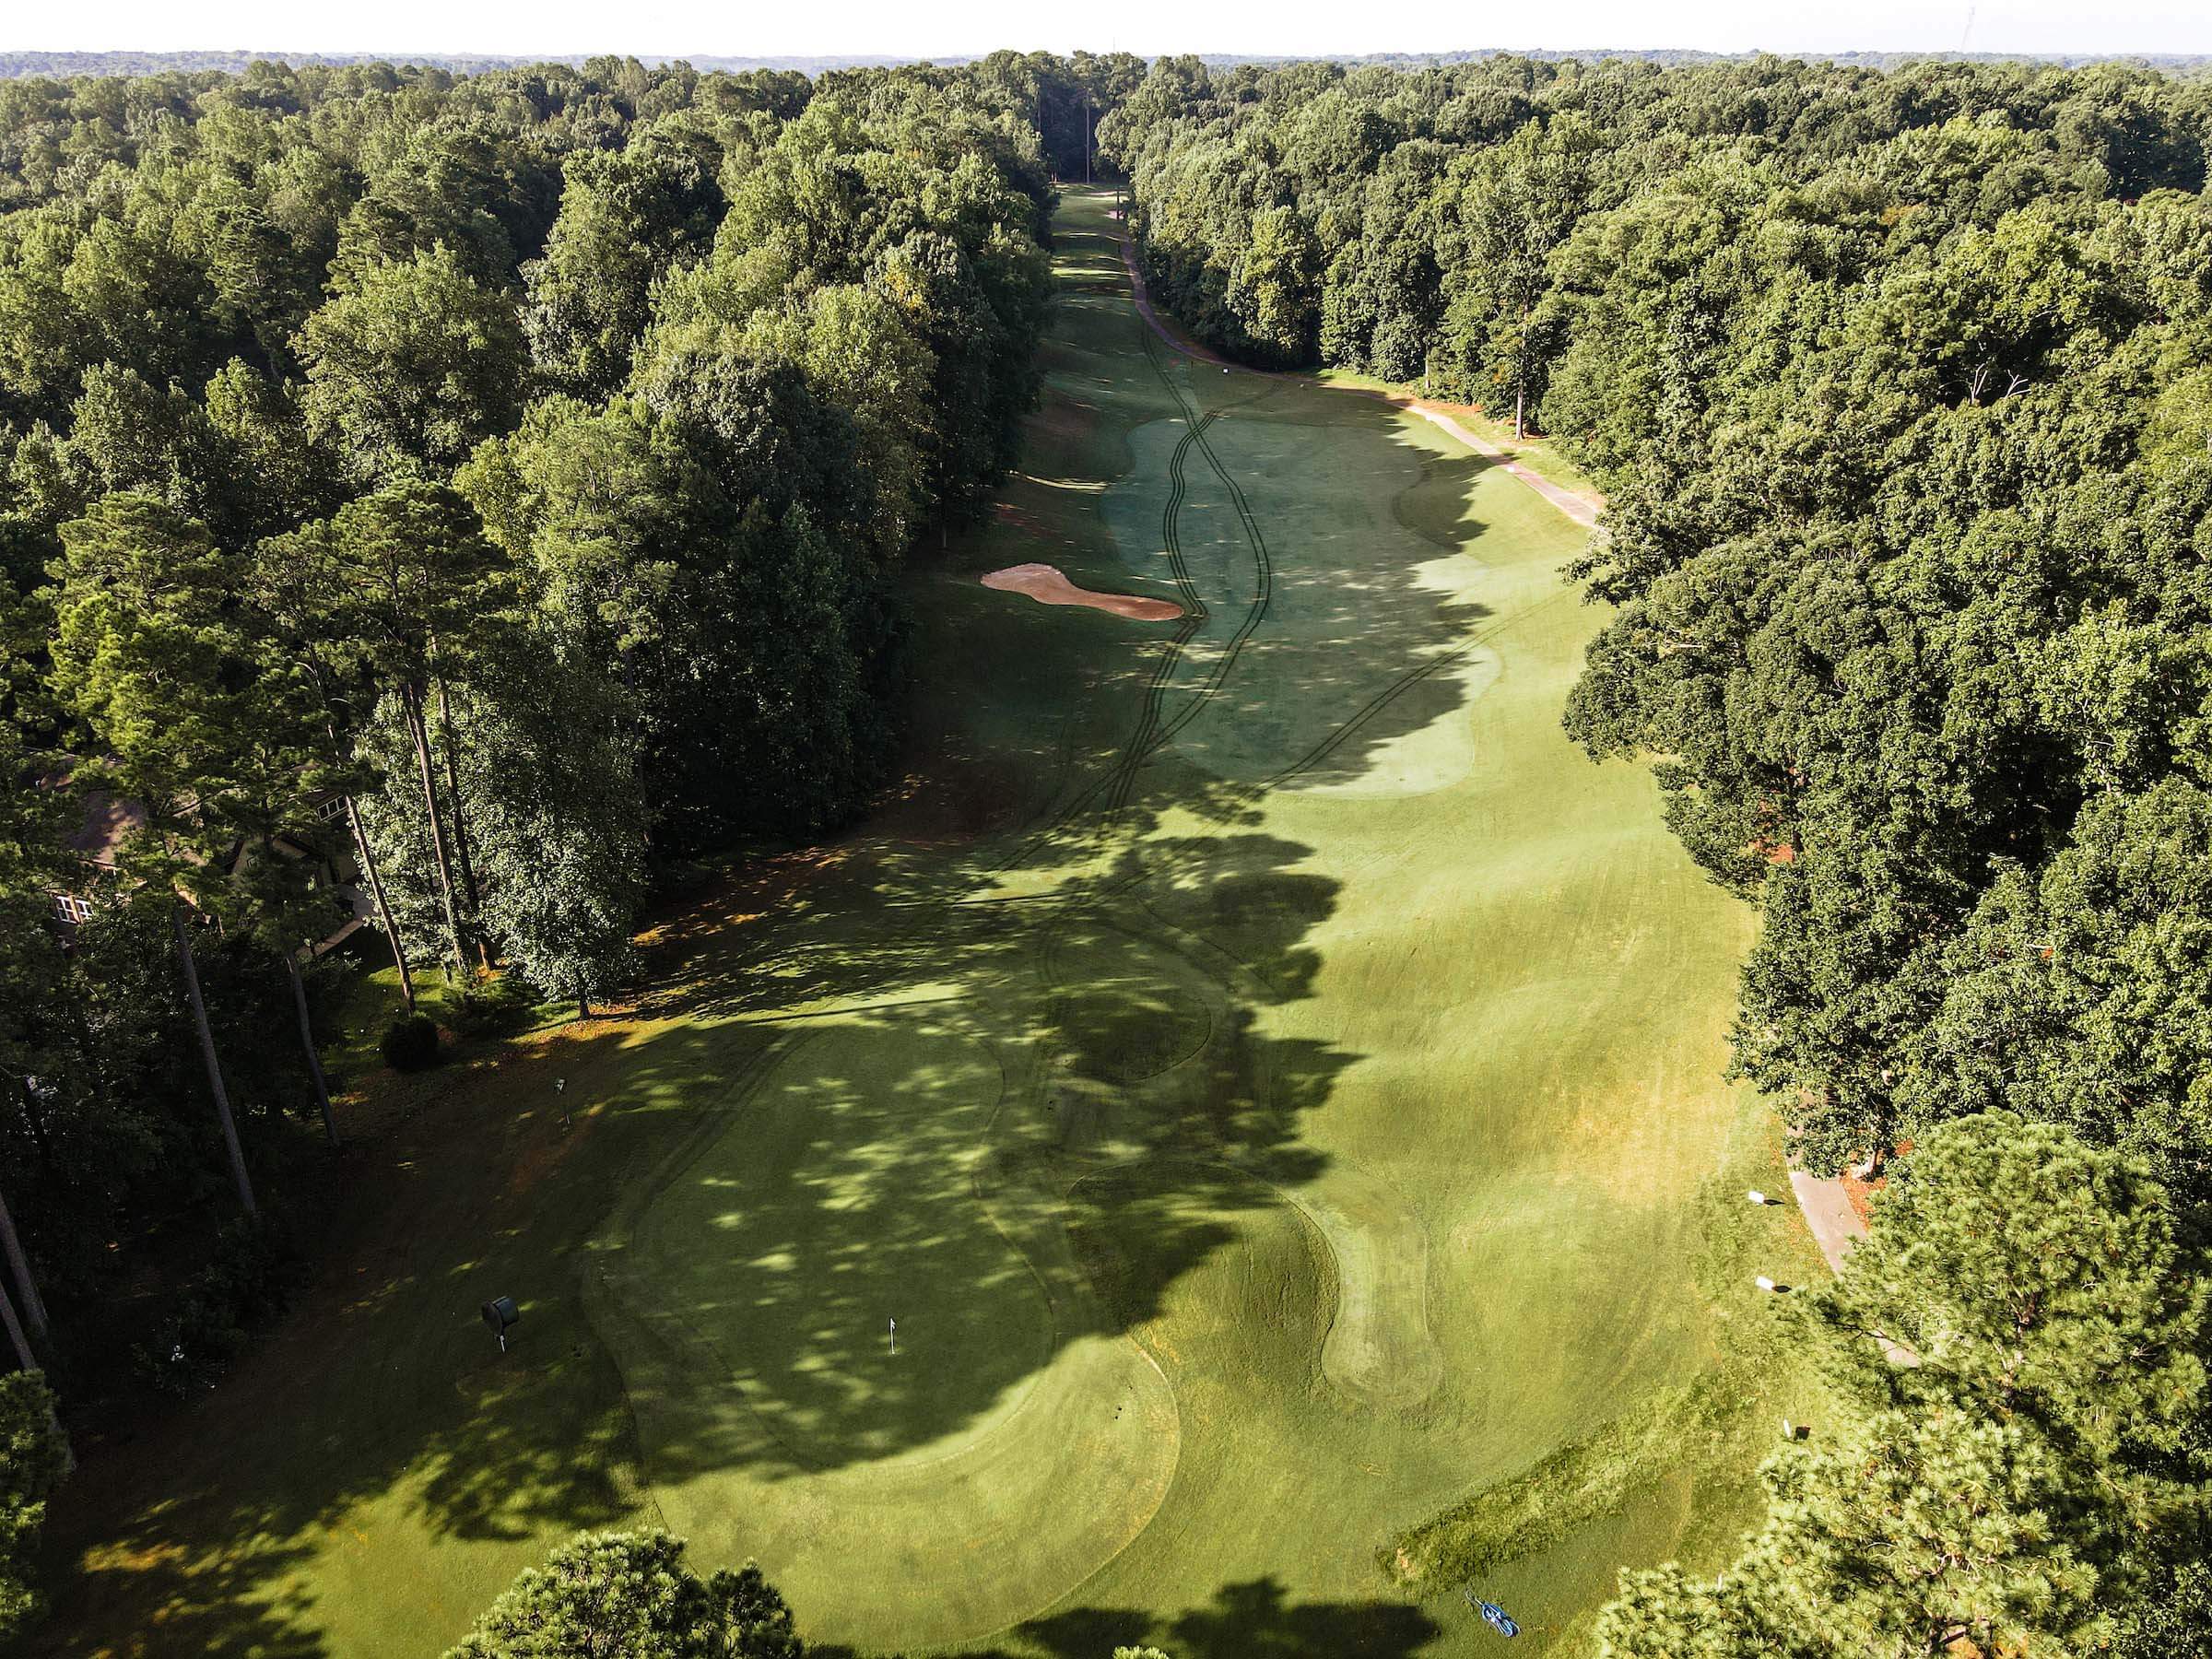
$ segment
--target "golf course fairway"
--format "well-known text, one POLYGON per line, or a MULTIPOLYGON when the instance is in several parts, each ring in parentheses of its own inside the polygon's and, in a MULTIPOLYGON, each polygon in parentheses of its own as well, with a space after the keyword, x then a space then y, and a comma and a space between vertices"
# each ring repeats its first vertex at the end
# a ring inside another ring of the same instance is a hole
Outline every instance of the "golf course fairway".
POLYGON ((1134 308, 1109 195, 1070 190, 1057 222, 1059 297, 1025 464, 982 530, 917 559, 914 774, 891 806, 822 853, 741 875, 664 923, 638 1010, 520 1043, 398 1126, 307 1306, 171 1429, 91 1465, 55 1521, 73 1569, 52 1629, 69 1651, 418 1657, 441 1653, 512 1575, 579 1526, 667 1525, 703 1570, 758 1558, 813 1641, 873 1653, 954 1650, 1104 1659, 1117 1642, 1153 1641, 1178 1658, 1440 1653, 1489 1641, 1457 1589, 1394 1541, 1487 1489, 1524 1546, 1491 1551, 1477 1586, 1520 1619, 1523 1653, 1579 1652, 1620 1566, 1720 1557, 1758 1500, 1752 1472, 1782 1412, 1810 1407, 1753 1272, 1793 1277, 1812 1259, 1794 1213, 1746 1206, 1746 1186, 1784 1187, 1767 1112, 1720 1076, 1748 912, 1703 880, 1665 830, 1649 776, 1580 755, 1559 719, 1597 616, 1560 575, 1588 533, 1432 424, 1374 397, 1207 364, 1159 337, 1134 308), (1090 594, 1164 600, 1154 620, 986 586, 982 575, 1039 563, 1090 594), (475 1310, 499 1293, 523 1304, 512 1352, 496 1353, 475 1310))

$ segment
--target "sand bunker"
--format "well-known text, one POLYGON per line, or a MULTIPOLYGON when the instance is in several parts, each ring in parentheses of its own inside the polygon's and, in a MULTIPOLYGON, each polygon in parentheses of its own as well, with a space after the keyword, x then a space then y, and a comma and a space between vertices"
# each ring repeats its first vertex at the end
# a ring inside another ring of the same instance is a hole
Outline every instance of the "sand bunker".
POLYGON ((1041 563, 1028 563, 989 572, 980 579, 985 587, 1020 592, 1043 604, 1084 606, 1132 619, 1162 620, 1182 617, 1183 608, 1171 601, 1134 595, 1094 593, 1074 584, 1055 566, 1041 563))

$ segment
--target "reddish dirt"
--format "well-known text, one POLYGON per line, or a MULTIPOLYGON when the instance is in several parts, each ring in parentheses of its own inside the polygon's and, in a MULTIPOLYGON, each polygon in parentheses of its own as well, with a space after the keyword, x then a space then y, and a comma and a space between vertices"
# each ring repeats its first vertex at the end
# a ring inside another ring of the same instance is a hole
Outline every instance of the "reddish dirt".
POLYGON ((1184 614, 1182 606, 1167 600, 1133 595, 1095 593, 1074 584, 1054 565, 1029 563, 988 572, 980 579, 984 586, 998 590, 1018 592, 1046 605, 1077 605, 1133 619, 1155 621, 1178 618, 1184 614))
MULTIPOLYGON (((1840 1180, 1852 1206, 1863 1221, 1870 1221, 1872 1196, 1886 1186, 1886 1175, 1879 1172, 1868 1178, 1863 1178, 1848 1168, 1842 1171, 1840 1180)), ((1913 1142, 1908 1138, 1898 1143, 1890 1157, 1902 1158, 1912 1152, 1913 1142)))
POLYGON ((1870 1222, 1872 1194, 1883 1187, 1886 1178, 1877 1175, 1868 1182, 1846 1171, 1840 1179, 1851 1206, 1863 1223, 1870 1222))

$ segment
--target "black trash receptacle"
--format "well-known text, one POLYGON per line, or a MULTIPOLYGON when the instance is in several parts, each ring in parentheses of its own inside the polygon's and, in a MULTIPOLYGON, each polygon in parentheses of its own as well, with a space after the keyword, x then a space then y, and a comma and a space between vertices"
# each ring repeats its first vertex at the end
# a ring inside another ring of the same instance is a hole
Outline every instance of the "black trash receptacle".
POLYGON ((512 1297, 500 1296, 484 1303, 480 1311, 483 1321, 498 1338, 501 1351, 506 1349, 506 1331, 519 1322, 519 1311, 512 1297))

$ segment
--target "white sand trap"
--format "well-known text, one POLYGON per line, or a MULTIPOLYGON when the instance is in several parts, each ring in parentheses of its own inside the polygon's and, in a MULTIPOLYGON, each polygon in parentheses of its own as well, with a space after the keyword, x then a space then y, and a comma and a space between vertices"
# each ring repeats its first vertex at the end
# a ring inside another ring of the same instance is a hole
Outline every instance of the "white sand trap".
POLYGON ((1020 592, 1042 604, 1082 606, 1137 620, 1167 620, 1183 616, 1182 606, 1170 601, 1135 595, 1096 593, 1073 584, 1056 566, 1041 563, 1026 563, 989 572, 980 579, 984 586, 994 589, 1020 592))

